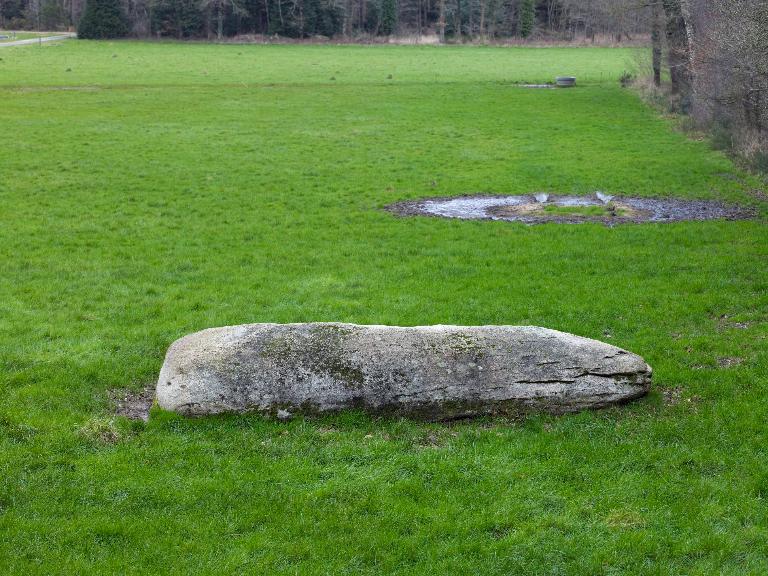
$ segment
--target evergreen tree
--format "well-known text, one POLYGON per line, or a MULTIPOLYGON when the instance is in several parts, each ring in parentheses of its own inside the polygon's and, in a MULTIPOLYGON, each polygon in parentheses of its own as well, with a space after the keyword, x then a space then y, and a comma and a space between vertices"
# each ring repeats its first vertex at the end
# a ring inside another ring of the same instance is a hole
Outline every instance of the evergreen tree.
POLYGON ((397 7, 396 0, 382 0, 381 9, 381 20, 380 33, 384 35, 389 35, 394 33, 397 28, 397 7))
POLYGON ((522 0, 519 10, 520 10, 518 23, 519 27, 519 35, 524 38, 528 38, 532 34, 535 23, 535 4, 534 0, 522 0))
POLYGON ((126 36, 129 31, 128 21, 121 8, 120 0, 88 0, 85 12, 78 26, 78 37, 82 39, 96 39, 117 38, 126 36))
POLYGON ((153 6, 151 24, 151 30, 161 35, 182 38, 200 36, 203 32, 204 17, 200 4, 197 0, 153 0, 153 6))

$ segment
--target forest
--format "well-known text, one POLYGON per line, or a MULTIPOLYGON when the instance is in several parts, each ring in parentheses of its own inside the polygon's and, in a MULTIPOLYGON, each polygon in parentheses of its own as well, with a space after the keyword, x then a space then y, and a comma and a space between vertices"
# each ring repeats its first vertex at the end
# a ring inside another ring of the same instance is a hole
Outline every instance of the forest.
MULTIPOLYGON (((117 3, 124 21, 119 33, 135 37, 220 38, 247 34, 276 35, 293 38, 338 37, 353 39, 394 35, 434 35, 445 41, 473 39, 531 38, 573 39, 579 37, 590 39, 606 35, 618 42, 648 32, 650 27, 650 10, 647 4, 636 0, 273 0, 91 0, 96 3, 117 3)), ((0 28, 53 30, 77 27, 85 11, 87 0, 0 0, 0 28)))

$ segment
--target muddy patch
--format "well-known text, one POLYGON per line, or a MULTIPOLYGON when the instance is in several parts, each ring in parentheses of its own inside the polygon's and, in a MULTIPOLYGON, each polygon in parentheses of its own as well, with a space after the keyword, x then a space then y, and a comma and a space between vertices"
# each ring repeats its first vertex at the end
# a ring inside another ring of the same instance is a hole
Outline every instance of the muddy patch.
POLYGON ((661 391, 664 404, 668 406, 676 406, 685 403, 692 405, 696 405, 702 402, 701 396, 695 395, 686 396, 682 387, 678 386, 674 386, 676 387, 664 388, 661 391))
POLYGON ((533 89, 556 89, 557 86, 550 84, 516 84, 515 86, 522 88, 533 89))
POLYGON ((717 360, 718 366, 722 368, 730 368, 738 366, 744 363, 744 359, 739 357, 718 357, 717 360))
POLYGON ((595 197, 581 196, 551 196, 547 194, 508 196, 469 196, 445 198, 436 198, 399 202, 385 207, 388 211, 401 216, 429 216, 449 218, 512 221, 533 224, 549 222, 571 224, 592 222, 605 224, 609 226, 625 223, 696 221, 723 219, 734 220, 753 218, 755 212, 745 207, 713 201, 658 198, 613 197, 598 193, 595 197))
POLYGON ((154 401, 155 393, 155 385, 150 385, 139 391, 135 391, 122 389, 111 390, 109 394, 114 405, 116 415, 125 417, 131 420, 140 420, 147 422, 149 418, 149 413, 154 401))

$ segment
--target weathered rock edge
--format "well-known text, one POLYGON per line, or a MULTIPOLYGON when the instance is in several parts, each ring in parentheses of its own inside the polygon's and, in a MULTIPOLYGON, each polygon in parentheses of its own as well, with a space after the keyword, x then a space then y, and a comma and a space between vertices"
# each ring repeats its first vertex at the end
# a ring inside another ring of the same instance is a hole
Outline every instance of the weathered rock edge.
POLYGON ((377 413, 390 413, 437 419, 445 419, 532 410, 560 413, 605 407, 639 398, 649 391, 652 370, 641 357, 606 343, 549 329, 525 326, 435 326, 413 327, 371 326, 336 323, 312 323, 304 324, 255 324, 207 329, 181 338, 170 346, 157 383, 157 400, 161 408, 187 415, 256 412, 285 416, 284 412, 310 414, 358 408, 377 413))

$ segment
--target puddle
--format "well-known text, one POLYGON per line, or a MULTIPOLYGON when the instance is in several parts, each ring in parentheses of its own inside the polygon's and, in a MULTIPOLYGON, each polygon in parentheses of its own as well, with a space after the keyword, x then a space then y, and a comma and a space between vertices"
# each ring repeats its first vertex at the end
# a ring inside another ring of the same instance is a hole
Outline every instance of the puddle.
POLYGON ((438 198, 399 202, 386 207, 389 211, 402 216, 422 215, 439 217, 475 220, 479 219, 523 222, 529 224, 549 222, 562 223, 576 223, 595 222, 610 225, 626 223, 695 221, 725 219, 729 220, 746 219, 754 216, 753 212, 741 206, 729 205, 714 201, 653 198, 610 197, 601 194, 602 198, 583 196, 553 196, 539 195, 540 199, 546 196, 546 202, 539 202, 534 195, 486 196, 481 195, 447 198, 438 198))

